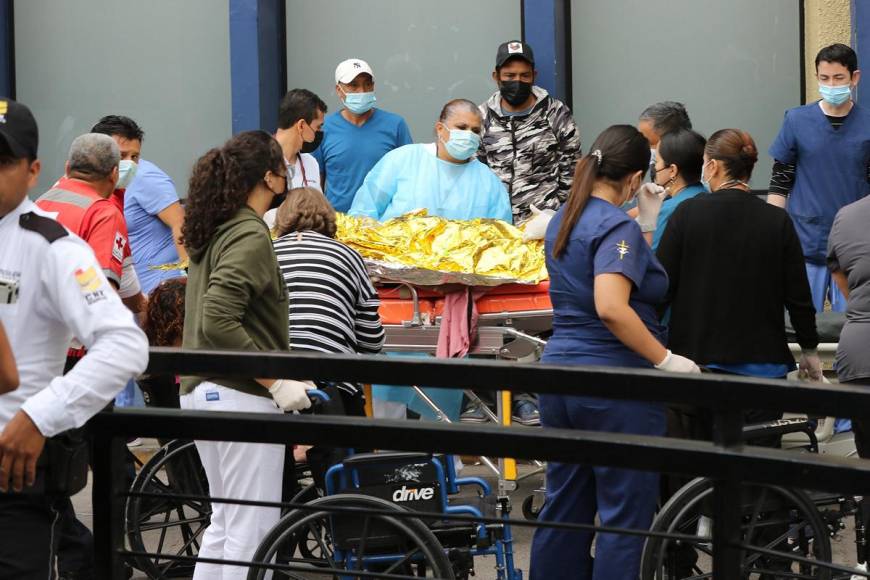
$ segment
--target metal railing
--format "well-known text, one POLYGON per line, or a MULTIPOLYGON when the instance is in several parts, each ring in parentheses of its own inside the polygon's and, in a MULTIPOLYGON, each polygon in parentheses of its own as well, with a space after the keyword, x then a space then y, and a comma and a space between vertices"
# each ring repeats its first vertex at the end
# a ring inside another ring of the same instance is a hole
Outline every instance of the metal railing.
MULTIPOLYGON (((502 457, 600 465, 713 478, 713 574, 715 578, 740 578, 740 553, 745 550, 764 551, 741 542, 740 484, 750 482, 864 495, 870 488, 870 462, 844 458, 743 446, 743 409, 763 409, 848 417, 860 409, 870 409, 870 390, 853 386, 812 384, 717 375, 673 375, 650 370, 436 359, 398 359, 373 356, 215 352, 152 348, 148 373, 237 377, 273 377, 417 385, 448 388, 479 388, 682 404, 711 408, 714 418, 714 442, 615 433, 545 428, 540 429, 384 420, 335 416, 200 412, 158 409, 121 409, 97 415, 88 426, 95 441, 93 463, 94 530, 99 578, 122 577, 123 558, 131 554, 124 549, 123 514, 126 481, 122 468, 124 439, 132 436, 270 443, 317 444, 502 457)), ((646 532, 572 524, 557 524, 563 528, 650 535, 646 532)), ((845 572, 845 567, 814 561, 812 565, 845 572)), ((509 521, 512 525, 543 526, 549 522, 509 521)), ((682 538, 680 534, 657 533, 661 537, 682 538)))

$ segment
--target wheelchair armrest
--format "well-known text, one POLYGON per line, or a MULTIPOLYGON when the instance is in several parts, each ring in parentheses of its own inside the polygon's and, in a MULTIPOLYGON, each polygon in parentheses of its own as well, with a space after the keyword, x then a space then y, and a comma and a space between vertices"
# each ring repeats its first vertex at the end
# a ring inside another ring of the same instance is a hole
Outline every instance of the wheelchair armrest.
POLYGON ((814 425, 808 417, 796 417, 794 418, 785 418, 770 422, 746 425, 743 428, 743 439, 752 439, 765 436, 780 435, 799 432, 810 433, 814 433, 814 425))
POLYGON ((432 458, 431 453, 411 452, 380 452, 363 453, 352 455, 342 460, 344 465, 350 467, 362 464, 369 465, 387 463, 393 463, 419 461, 425 461, 432 458))
POLYGON ((456 486, 460 487, 464 485, 476 485, 480 487, 483 495, 487 495, 491 494, 491 487, 486 481, 479 477, 464 477, 460 478, 456 478, 454 482, 456 486))

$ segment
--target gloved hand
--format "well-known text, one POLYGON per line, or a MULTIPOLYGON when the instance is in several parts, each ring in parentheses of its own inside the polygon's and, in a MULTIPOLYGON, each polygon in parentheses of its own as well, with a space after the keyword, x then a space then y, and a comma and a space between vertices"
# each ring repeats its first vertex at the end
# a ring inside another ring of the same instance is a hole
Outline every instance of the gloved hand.
POLYGON ((530 210, 534 216, 526 222, 523 233, 523 241, 538 240, 544 239, 547 227, 550 221, 556 212, 550 209, 539 210, 534 204, 530 204, 530 210))
POLYGON ((317 388, 312 381, 300 381, 289 379, 278 379, 268 389, 274 400, 283 411, 291 411, 307 409, 311 406, 311 402, 306 391, 317 388))
POLYGON ((674 354, 669 350, 667 350, 667 355, 662 361, 655 365, 654 365, 656 369, 668 372, 685 373, 699 373, 701 372, 698 366, 691 360, 680 355, 674 354))
POLYGON ((823 377, 820 358, 816 349, 803 349, 799 362, 799 376, 806 376, 810 381, 817 382, 821 382, 823 377))
POLYGON ((658 217, 661 207, 666 195, 664 188, 651 182, 643 184, 639 189, 637 194, 638 208, 639 213, 636 220, 642 231, 647 232, 655 231, 658 217))

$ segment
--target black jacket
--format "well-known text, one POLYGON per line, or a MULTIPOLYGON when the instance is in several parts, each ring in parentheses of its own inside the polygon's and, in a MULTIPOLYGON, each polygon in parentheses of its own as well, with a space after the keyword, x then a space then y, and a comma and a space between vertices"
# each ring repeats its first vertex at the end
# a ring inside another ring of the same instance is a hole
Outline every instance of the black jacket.
POLYGON ((673 352, 689 357, 699 364, 783 363, 795 364, 785 334, 784 310, 788 310, 798 341, 803 348, 815 348, 818 342, 814 310, 801 247, 792 222, 787 213, 742 190, 730 189, 696 197, 682 203, 670 218, 656 254, 669 275, 668 301, 671 307, 669 347, 673 352))

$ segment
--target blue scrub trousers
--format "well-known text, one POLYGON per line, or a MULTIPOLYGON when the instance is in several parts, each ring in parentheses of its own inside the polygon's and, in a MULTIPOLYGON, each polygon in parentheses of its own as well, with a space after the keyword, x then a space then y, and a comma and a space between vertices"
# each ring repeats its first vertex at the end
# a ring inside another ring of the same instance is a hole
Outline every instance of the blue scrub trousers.
MULTIPOLYGON (((546 471, 546 503, 539 517, 539 521, 548 521, 593 524, 597 512, 601 525, 647 530, 652 522, 659 493, 659 474, 628 469, 549 462, 546 471)), ((530 580, 632 580, 638 577, 644 538, 617 534, 599 534, 596 541, 596 556, 593 562, 590 552, 593 536, 591 532, 538 528, 534 535, 531 552, 530 580)), ((665 410, 663 405, 639 402, 550 395, 540 395, 541 419, 544 427, 565 428, 663 436, 666 428, 665 410)))
POLYGON ((805 264, 808 280, 810 285, 813 303, 817 312, 823 312, 826 298, 831 301, 832 310, 836 312, 845 312, 846 308, 846 300, 832 279, 831 274, 826 266, 806 262, 805 264))

